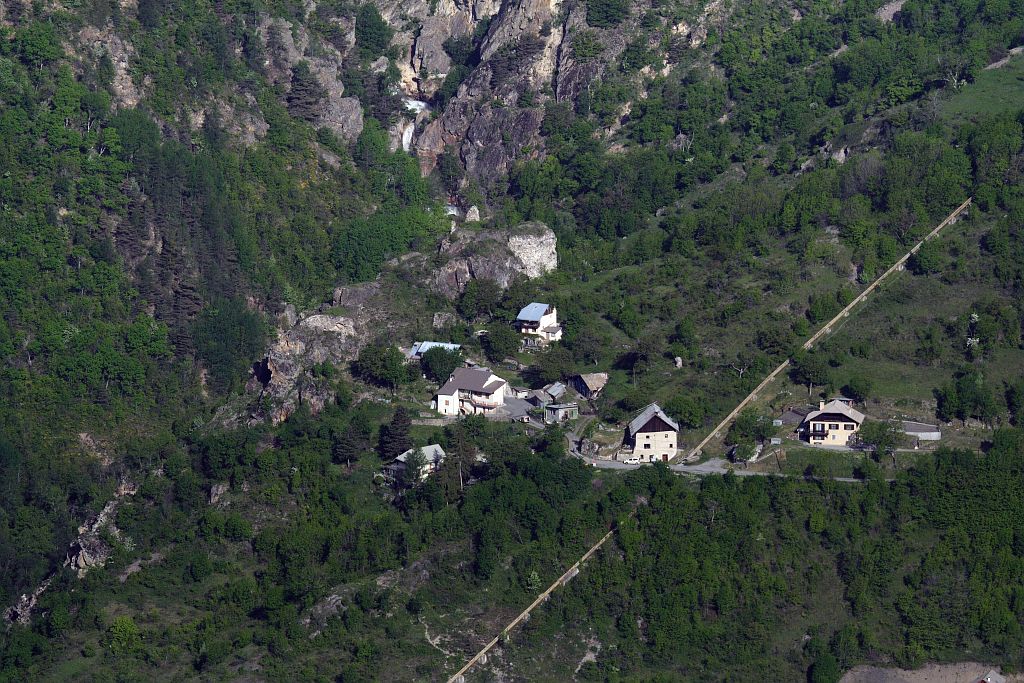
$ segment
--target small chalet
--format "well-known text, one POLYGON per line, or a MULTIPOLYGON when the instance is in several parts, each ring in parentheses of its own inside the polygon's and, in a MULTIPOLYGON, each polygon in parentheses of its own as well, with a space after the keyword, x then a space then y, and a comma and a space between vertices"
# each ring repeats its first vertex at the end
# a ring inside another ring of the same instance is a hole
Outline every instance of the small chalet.
POLYGON ((557 311, 555 307, 545 303, 534 302, 529 304, 521 309, 515 322, 516 329, 522 334, 536 337, 538 342, 542 344, 554 341, 559 341, 562 337, 563 330, 557 321, 557 311))
POLYGON ((432 474, 438 471, 446 455, 440 445, 432 444, 421 448, 412 448, 397 456, 394 461, 385 466, 385 471, 394 479, 400 481, 405 475, 409 459, 417 450, 422 455, 424 464, 419 473, 419 481, 424 481, 432 474))
POLYGON ((845 401, 838 399, 833 399, 827 403, 819 402, 819 409, 808 414, 804 421, 802 428, 808 442, 813 445, 842 446, 847 446, 852 436, 858 432, 865 419, 865 415, 849 406, 845 401))
POLYGON ((577 403, 569 403, 559 404, 554 403, 544 406, 544 421, 548 424, 555 424, 575 419, 579 417, 579 408, 577 403))
POLYGON ((676 455, 678 430, 678 425, 655 403, 651 403, 627 425, 624 441, 624 446, 643 462, 667 461, 676 455))
POLYGON ((422 356, 428 351, 433 348, 441 348, 450 352, 455 352, 461 350, 461 345, 457 344, 447 343, 432 341, 419 341, 414 343, 410 350, 406 354, 407 359, 411 361, 417 361, 422 360, 422 356))
POLYGON ((457 368, 446 384, 439 389, 432 402, 432 408, 444 415, 477 414, 489 414, 504 405, 504 397, 508 386, 507 382, 496 375, 487 368, 457 368))
POLYGON ((584 398, 592 400, 598 398, 608 381, 608 373, 590 373, 576 375, 570 381, 573 388, 584 398))

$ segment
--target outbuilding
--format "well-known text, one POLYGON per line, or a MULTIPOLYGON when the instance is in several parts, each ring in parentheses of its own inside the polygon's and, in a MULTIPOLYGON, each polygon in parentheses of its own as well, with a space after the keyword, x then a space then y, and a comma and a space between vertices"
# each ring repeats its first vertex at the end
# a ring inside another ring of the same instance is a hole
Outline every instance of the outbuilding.
POLYGON ((550 424, 555 424, 578 418, 579 416, 579 408, 577 403, 564 403, 554 404, 545 405, 544 412, 544 422, 550 424))

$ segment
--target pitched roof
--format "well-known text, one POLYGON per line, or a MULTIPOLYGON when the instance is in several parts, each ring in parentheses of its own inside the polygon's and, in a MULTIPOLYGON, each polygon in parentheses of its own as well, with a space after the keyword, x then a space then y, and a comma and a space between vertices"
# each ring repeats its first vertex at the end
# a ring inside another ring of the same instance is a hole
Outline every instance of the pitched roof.
POLYGON ((412 448, 395 457, 396 462, 406 463, 409 456, 416 451, 420 451, 427 463, 438 463, 442 462, 446 454, 439 444, 432 444, 418 449, 412 448))
POLYGON ((840 414, 850 419, 859 424, 864 421, 865 415, 842 402, 838 400, 832 400, 824 405, 822 409, 814 411, 807 415, 805 421, 810 421, 827 414, 840 414))
POLYGON ((432 348, 442 348, 448 351, 457 351, 461 349, 461 345, 457 344, 447 343, 432 341, 421 341, 413 344, 409 354, 410 358, 421 356, 432 348))
POLYGON ((437 393, 449 395, 459 390, 492 393, 506 383, 505 380, 499 379, 491 381, 493 374, 489 368, 457 368, 444 386, 437 393))
POLYGON ((579 378, 586 387, 592 392, 600 391, 608 382, 608 373, 589 373, 577 375, 579 378))
POLYGON ((522 308, 517 316, 517 320, 533 322, 539 322, 542 316, 548 312, 549 304, 543 303, 533 302, 522 308))
POLYGON ((630 434, 635 434, 654 417, 658 417, 667 424, 675 431, 679 430, 678 424, 669 418, 660 407, 657 403, 652 403, 645 408, 642 412, 629 423, 628 428, 630 434))
POLYGON ((556 400, 564 394, 566 390, 566 386, 560 382, 554 382, 544 387, 544 391, 556 400))

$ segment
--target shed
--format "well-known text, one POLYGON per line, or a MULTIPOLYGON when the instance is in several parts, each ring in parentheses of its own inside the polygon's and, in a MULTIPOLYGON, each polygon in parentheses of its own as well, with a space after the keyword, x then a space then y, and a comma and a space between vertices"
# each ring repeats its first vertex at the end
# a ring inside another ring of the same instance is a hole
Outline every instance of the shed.
POLYGON ((941 440, 941 431, 939 425, 933 425, 911 421, 902 421, 901 425, 903 433, 919 441, 937 441, 941 440))
POLYGON ((561 404, 548 404, 544 409, 544 422, 550 424, 558 423, 578 418, 579 416, 579 408, 577 403, 563 403, 561 404))
POLYGON ((594 399, 598 398, 608 381, 608 373, 589 373, 576 375, 570 380, 573 387, 582 397, 589 399, 594 399))
POLYGON ((536 407, 542 407, 552 402, 552 398, 545 390, 531 390, 525 400, 536 407))
POLYGON ((794 406, 786 409, 780 417, 782 424, 796 427, 802 424, 807 416, 814 409, 810 406, 794 406))

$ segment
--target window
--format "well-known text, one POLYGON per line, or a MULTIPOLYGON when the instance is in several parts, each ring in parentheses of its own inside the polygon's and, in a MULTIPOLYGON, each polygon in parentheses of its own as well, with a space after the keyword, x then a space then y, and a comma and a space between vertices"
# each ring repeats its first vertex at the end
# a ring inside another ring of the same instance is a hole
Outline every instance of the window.
POLYGON ((837 423, 830 423, 828 426, 829 430, 838 430, 839 428, 839 424, 837 423))
POLYGON ((847 423, 848 424, 844 424, 844 430, 847 431, 852 431, 855 429, 855 425, 847 423))
POLYGON ((674 446, 672 443, 669 443, 667 447, 671 449, 675 447, 674 446))
POLYGON ((642 446, 644 446, 644 449, 649 449, 651 448, 651 444, 650 443, 646 443, 642 446))

